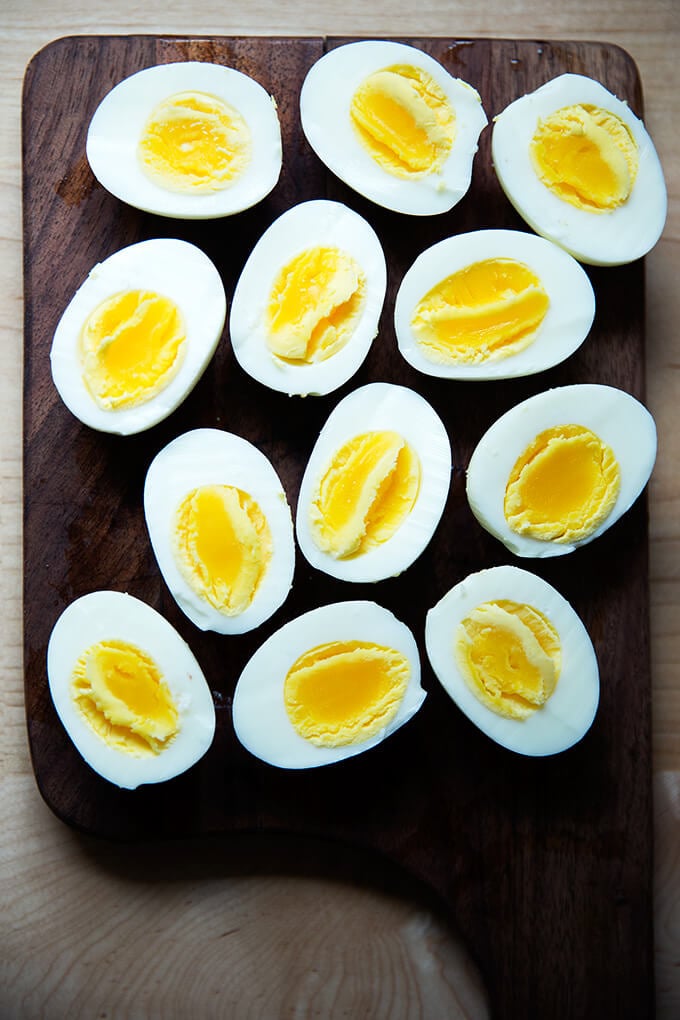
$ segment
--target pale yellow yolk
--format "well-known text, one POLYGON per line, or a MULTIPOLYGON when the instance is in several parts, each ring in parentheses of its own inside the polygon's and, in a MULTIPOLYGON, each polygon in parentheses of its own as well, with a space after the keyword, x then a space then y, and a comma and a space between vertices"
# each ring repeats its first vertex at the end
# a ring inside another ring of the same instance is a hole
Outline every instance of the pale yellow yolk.
POLYGON ((312 502, 310 520, 313 539, 319 548, 337 559, 363 554, 368 549, 389 539, 397 530, 411 511, 418 495, 421 469, 418 454, 398 433, 391 431, 376 431, 362 434, 345 443, 333 456, 321 478, 312 502))
POLYGON ((424 356, 437 363, 473 363, 498 359, 515 354, 531 343, 548 310, 549 298, 538 277, 525 265, 512 259, 494 258, 471 264, 442 280, 421 299, 413 314, 411 326, 424 356))
POLYGON ((179 715, 170 690, 154 660, 147 654, 133 645, 119 640, 105 640, 93 645, 82 654, 74 669, 71 691, 77 706, 89 725, 109 747, 137 756, 141 756, 160 753, 167 747, 179 730, 179 715))
POLYGON ((284 686, 285 708, 292 723, 299 735, 318 746, 333 747, 359 743, 375 735, 393 719, 404 696, 411 672, 409 661, 402 653, 391 648, 359 641, 336 641, 313 648, 298 658, 288 672, 284 686))
POLYGON ((368 76, 354 93, 350 108, 350 116, 362 144, 377 163, 387 172, 402 178, 420 177, 438 171, 448 156, 453 144, 455 133, 455 114, 444 92, 428 73, 418 67, 402 65, 382 69, 368 76))
POLYGON ((209 193, 224 189, 243 173, 251 158, 251 135, 247 124, 239 113, 217 97, 199 92, 182 92, 166 98, 154 108, 145 126, 138 144, 138 155, 143 171, 158 185, 168 190, 193 193, 209 193))
POLYGON ((590 105, 575 105, 561 108, 539 123, 530 146, 530 159, 540 180, 558 197, 581 209, 593 212, 601 212, 613 209, 625 203, 632 191, 638 168, 638 147, 626 124, 613 113, 590 105))
POLYGON ((350 339, 363 312, 366 286, 365 276, 357 262, 348 254, 336 248, 316 247, 305 250, 283 267, 276 279, 270 295, 267 310, 267 343, 271 352, 282 359, 303 363, 310 363, 324 360, 339 351, 350 339))
POLYGON ((504 511, 510 528, 518 533, 543 540, 570 542, 587 537, 605 520, 615 504, 620 484, 619 467, 612 450, 590 430, 578 425, 559 425, 538 434, 513 467, 505 490, 504 511))
POLYGON ((163 390, 176 374, 183 360, 186 346, 186 333, 182 313, 171 299, 152 292, 135 290, 121 292, 105 300, 90 314, 81 331, 80 344, 83 378, 88 390, 100 408, 107 410, 133 406, 146 402, 163 390))
POLYGON ((480 604, 460 623, 454 636, 454 652, 457 663, 470 689, 483 704, 500 715, 523 720, 545 703, 555 689, 561 667, 561 647, 558 633, 547 618, 532 606, 505 600, 480 604))
POLYGON ((174 531, 174 552, 179 569, 192 589, 219 611, 228 616, 240 614, 251 604, 271 559, 272 543, 268 523, 257 502, 246 493, 232 486, 210 485, 193 490, 182 501, 176 512, 174 531))

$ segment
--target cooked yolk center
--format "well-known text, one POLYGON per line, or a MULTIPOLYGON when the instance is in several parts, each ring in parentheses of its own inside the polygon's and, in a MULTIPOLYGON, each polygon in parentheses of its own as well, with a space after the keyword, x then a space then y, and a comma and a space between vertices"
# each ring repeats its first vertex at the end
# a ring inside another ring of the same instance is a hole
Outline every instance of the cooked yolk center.
POLYGON ((395 715, 403 698, 411 672, 408 660, 402 653, 391 648, 360 641, 337 641, 315 647, 299 657, 289 670, 284 683, 285 708, 292 723, 299 735, 319 746, 333 747, 363 742, 383 729, 395 715))
POLYGON ((593 212, 601 212, 613 209, 625 203, 631 193, 638 169, 638 147, 626 124, 613 113, 591 105, 574 105, 559 109, 540 122, 530 145, 530 159, 540 180, 558 197, 581 209, 593 212))
POLYGON ((248 126, 240 114, 217 97, 204 93, 187 91, 167 97, 154 108, 145 126, 138 144, 138 155, 143 171, 159 186, 176 192, 207 193, 224 189, 241 175, 251 158, 251 138, 248 126))
POLYGON ((591 534, 606 518, 615 504, 619 489, 619 467, 613 452, 601 439, 590 430, 578 425, 560 425, 541 432, 531 443, 514 465, 506 487, 504 503, 505 516, 512 530, 538 539, 569 542, 581 539, 591 534))
POLYGON ((390 538, 397 530, 411 511, 418 496, 421 470, 418 454, 398 433, 391 431, 375 431, 359 435, 347 442, 335 453, 320 479, 311 505, 310 522, 313 539, 319 548, 337 559, 361 554, 390 538))
POLYGON ((222 485, 209 485, 193 490, 183 499, 176 512, 173 549, 178 566, 184 578, 196 593, 225 615, 230 616, 240 614, 250 605, 265 574, 271 557, 272 543, 268 523, 257 502, 246 493, 232 486, 222 485))
POLYGON ((500 715, 517 719, 524 719, 545 703, 554 690, 561 670, 561 646, 558 633, 548 619, 532 606, 507 600, 479 604, 459 625, 454 636, 454 652, 457 663, 470 689, 483 704, 500 715))
POLYGON ((374 72, 365 79, 353 95, 350 108, 350 118, 362 144, 376 162, 387 172, 402 178, 418 177, 438 171, 448 156, 453 144, 455 133, 455 114, 445 94, 433 78, 425 71, 414 66, 398 65, 374 72))
POLYGON ((160 753, 179 731, 179 714, 171 693, 155 661, 147 654, 129 643, 116 640, 104 640, 92 646, 83 653, 75 666, 72 679, 72 695, 80 711, 89 725, 109 747, 137 756, 160 753))
POLYGON ((517 353, 531 343, 548 310, 549 298, 540 280, 526 265, 512 259, 493 258, 471 264, 442 280, 423 297, 416 307, 410 324, 425 357, 437 363, 473 363, 498 359, 517 353))
POLYGON ((83 378, 92 397, 101 408, 107 410, 132 406, 146 402, 163 390, 177 373, 185 353, 186 332, 182 313, 172 300, 154 292, 136 290, 120 292, 105 300, 90 314, 81 331, 80 344, 83 378))
POLYGON ((283 267, 276 279, 270 295, 267 310, 267 341, 270 351, 280 358, 299 363, 309 363, 325 360, 343 347, 353 334, 364 308, 366 285, 365 276, 357 262, 346 252, 330 247, 316 247, 305 250, 283 267))

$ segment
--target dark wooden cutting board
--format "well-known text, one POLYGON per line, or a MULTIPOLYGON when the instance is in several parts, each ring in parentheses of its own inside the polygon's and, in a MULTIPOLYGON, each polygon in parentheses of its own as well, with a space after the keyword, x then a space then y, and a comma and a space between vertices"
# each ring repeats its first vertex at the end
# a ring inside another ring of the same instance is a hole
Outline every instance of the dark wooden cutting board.
MULTIPOLYGON (((471 517, 464 494, 464 471, 478 437, 499 414, 523 398, 550 386, 587 380, 610 384, 644 397, 643 264, 589 271, 598 298, 594 329, 583 347, 562 366, 525 380, 472 384, 429 380, 410 369, 397 353, 391 318, 395 289, 416 254, 444 236, 479 227, 524 227, 502 194, 490 164, 490 127, 482 134, 470 192, 451 213, 426 220, 398 216, 362 200, 325 171, 301 135, 297 102, 302 77, 325 49, 347 40, 312 38, 164 38, 141 36, 62 38, 37 54, 26 71, 23 107, 23 190, 25 282, 24 494, 25 699, 32 762, 41 795, 57 815, 80 830, 120 840, 246 831, 301 833, 346 841, 386 854, 437 892, 482 971, 496 1015, 509 1018, 643 1017, 652 1014, 650 713, 646 504, 644 496, 604 537, 568 557, 520 564, 548 579, 574 604, 592 636, 601 669, 601 701, 595 724, 580 744, 553 759, 524 759, 495 745, 469 723, 440 689, 423 656, 424 612, 469 571, 516 560, 471 517), (95 433, 73 419, 57 397, 49 372, 49 347, 60 313, 93 265, 120 247, 151 236, 178 236, 198 244, 216 262, 230 297, 249 250, 269 223, 293 203, 323 195, 343 201, 367 217, 383 241, 389 264, 388 294, 379 337, 357 377, 328 398, 293 399, 271 392, 244 376, 234 359, 226 332, 209 370, 185 404, 167 421, 138 437, 122 438, 95 433), (280 611, 254 634, 232 639, 200 632, 181 615, 158 573, 140 509, 146 468, 159 448, 189 427, 218 426, 249 437, 273 460, 294 508, 304 463, 329 410, 353 386, 377 379, 404 383, 426 395, 448 425, 455 467, 445 515, 427 551, 402 577, 375 585, 350 586, 314 572, 299 555, 293 592, 280 611), (276 98, 283 131, 284 167, 278 187, 258 207, 230 219, 204 223, 168 221, 133 210, 102 191, 84 158, 87 124, 100 100, 116 82, 144 66, 186 58, 229 64, 255 77, 276 98), (46 685, 45 654, 51 628, 67 603, 98 587, 130 591, 162 612, 188 641, 204 669, 214 696, 218 721, 213 749, 190 772, 162 786, 123 792, 103 781, 79 758, 55 715, 46 685), (381 601, 412 627, 420 646, 428 697, 419 715, 378 749, 333 767, 293 773, 266 766, 241 749, 231 727, 231 697, 240 670, 257 645, 285 620, 321 603, 355 597, 381 601)), ((631 58, 617 47, 597 43, 424 39, 413 41, 478 89, 490 119, 520 94, 565 71, 590 74, 642 112, 640 80, 631 58)))

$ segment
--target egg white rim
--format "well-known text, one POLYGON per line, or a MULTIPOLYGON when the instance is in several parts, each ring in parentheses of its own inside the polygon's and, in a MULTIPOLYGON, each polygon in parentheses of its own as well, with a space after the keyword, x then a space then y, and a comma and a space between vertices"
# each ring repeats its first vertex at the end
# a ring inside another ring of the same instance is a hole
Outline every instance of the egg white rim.
POLYGON ((457 235, 444 239, 422 252, 407 271, 396 295, 394 314, 395 332, 400 353, 411 366, 426 375, 463 380, 504 379, 537 373, 558 364, 575 352, 588 335, 595 315, 595 294, 589 278, 579 262, 563 249, 546 239, 519 230, 489 229, 457 235), (510 258, 524 263, 538 276, 550 299, 548 311, 531 344, 516 354, 475 364, 438 364, 424 356, 410 324, 415 308, 429 290, 450 275, 478 261, 489 258, 510 258))
POLYGON ((513 566, 498 566, 472 574, 451 588, 426 615, 425 640, 428 659, 440 683, 467 718, 489 737, 509 750, 529 756, 544 756, 562 752, 577 743, 589 730, 595 718, 599 702, 599 668, 593 644, 582 621, 571 605, 555 588, 538 576, 513 566), (504 718, 485 706, 470 689, 455 662, 453 637, 457 625, 481 603, 505 598, 531 605, 546 615, 558 631, 562 649, 562 668, 554 692, 542 707, 523 720, 504 718), (448 636, 448 645, 438 640, 444 628, 448 636), (570 717, 575 721, 571 724, 564 720, 570 717))
POLYGON ((295 546, 291 513, 282 484, 274 467, 265 455, 251 443, 240 436, 217 429, 201 428, 182 434, 168 444, 155 456, 147 471, 143 499, 145 519, 153 551, 165 582, 179 607, 198 628, 222 634, 239 634, 252 630, 270 617, 284 602, 292 586, 295 563, 295 546), (220 613, 201 598, 186 581, 178 567, 171 549, 174 514, 181 500, 195 488, 209 484, 231 485, 248 493, 257 503, 267 519, 272 537, 272 553, 268 568, 256 591, 252 602, 242 613, 232 616, 220 613))
POLYGON ((328 168, 348 186, 373 202, 394 211, 416 215, 432 215, 450 210, 469 191, 473 159, 477 150, 479 135, 488 122, 479 94, 471 85, 452 76, 439 61, 416 47, 387 40, 362 40, 342 45, 324 54, 309 70, 302 85, 300 96, 300 112, 303 131, 311 147, 328 168), (367 74, 399 62, 423 67, 443 90, 456 113, 456 133, 451 152, 439 172, 413 180, 397 178, 380 168, 356 138, 349 117, 352 96, 367 74), (341 132, 342 144, 340 157, 335 144, 329 144, 329 125, 334 141, 341 132), (319 87, 328 75, 334 86, 330 94, 319 87))
POLYGON ((235 688, 232 710, 235 733, 242 745, 252 754, 269 764, 283 768, 296 769, 325 765, 355 756, 375 746, 411 719, 425 701, 426 693, 421 686, 420 656, 411 630, 388 610, 374 602, 359 600, 325 605, 309 611, 285 624, 259 647, 243 669, 235 688), (283 695, 283 682, 289 669, 300 656, 312 648, 327 642, 354 640, 388 645, 406 656, 411 664, 411 673, 405 693, 396 715, 383 730, 361 743, 332 748, 316 746, 298 734, 287 715, 283 695), (266 715, 270 721, 264 737, 259 723, 266 715), (276 658, 277 672, 267 667, 272 656, 276 658), (247 704, 255 694, 255 711, 247 704))
POLYGON ((172 218, 191 219, 217 218, 240 212, 256 204, 273 189, 279 178, 282 162, 281 132, 275 101, 256 80, 233 68, 199 61, 182 61, 145 68, 127 77, 111 89, 98 106, 89 125, 86 144, 86 153, 92 172, 102 186, 117 198, 141 210, 172 218), (252 152, 248 168, 227 188, 210 194, 187 194, 166 190, 152 181, 143 171, 137 157, 137 144, 149 116, 156 105, 176 92, 186 90, 205 92, 218 96, 238 110, 251 130, 252 152))

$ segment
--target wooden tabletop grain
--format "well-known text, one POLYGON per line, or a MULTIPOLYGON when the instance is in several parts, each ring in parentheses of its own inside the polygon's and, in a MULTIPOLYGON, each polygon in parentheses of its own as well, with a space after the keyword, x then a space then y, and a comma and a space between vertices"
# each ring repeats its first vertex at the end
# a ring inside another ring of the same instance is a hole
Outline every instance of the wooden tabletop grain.
POLYGON ((23 364, 20 121, 22 79, 29 60, 43 45, 59 37, 87 34, 447 36, 600 40, 623 47, 636 61, 642 82, 646 122, 659 150, 669 190, 669 217, 662 239, 646 260, 647 401, 659 428, 659 457, 649 489, 651 643, 655 817, 655 947, 657 1016, 672 1018, 680 1011, 680 673, 677 627, 680 593, 678 432, 675 426, 680 389, 678 272, 680 142, 677 134, 680 22, 675 0, 654 0, 643 8, 633 0, 521 3, 432 2, 418 9, 409 4, 301 3, 292 8, 260 0, 249 5, 209 2, 182 13, 152 2, 141 13, 130 0, 118 3, 114 12, 101 0, 86 5, 55 0, 7 0, 0 18, 0 172, 4 196, 0 208, 0 366, 2 499, 0 503, 1 611, 0 671, 0 1017, 237 1017, 475 1017, 487 1015, 487 993, 466 947, 428 893, 378 859, 337 844, 281 839, 273 843, 251 836, 171 841, 149 840, 133 847, 80 836, 55 818, 38 794, 28 750, 23 689, 21 402, 23 364))

